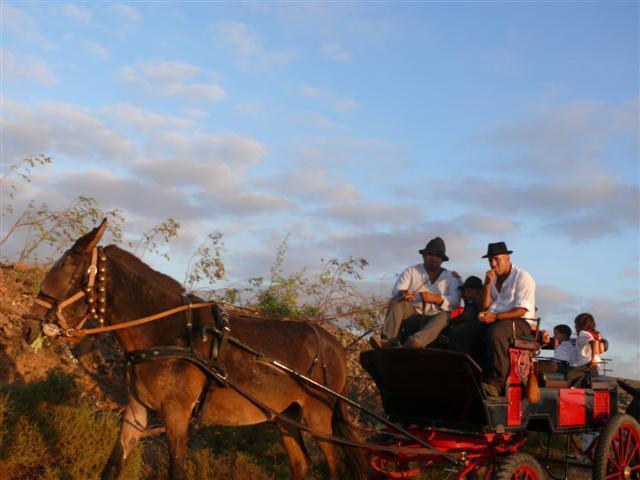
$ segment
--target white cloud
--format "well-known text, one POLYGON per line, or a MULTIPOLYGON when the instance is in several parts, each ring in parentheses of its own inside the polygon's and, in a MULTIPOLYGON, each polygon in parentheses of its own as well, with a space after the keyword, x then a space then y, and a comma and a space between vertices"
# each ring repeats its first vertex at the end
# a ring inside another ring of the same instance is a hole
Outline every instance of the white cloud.
POLYGON ((109 58, 109 53, 107 49, 101 45, 93 41, 86 40, 84 43, 87 51, 95 57, 103 60, 109 58))
POLYGON ((482 213, 467 213, 455 218, 454 223, 462 226, 465 230, 471 234, 490 234, 492 235, 512 233, 518 228, 518 224, 511 220, 500 217, 495 217, 482 213))
POLYGON ((129 22, 136 22, 141 20, 142 16, 138 9, 132 6, 124 4, 115 4, 110 7, 119 15, 122 20, 129 22))
POLYGON ((72 19, 76 21, 83 22, 87 22, 91 20, 92 16, 91 11, 86 8, 80 7, 74 4, 68 3, 61 6, 61 12, 72 19))
POLYGON ((238 61, 246 68, 253 68, 261 70, 271 70, 275 68, 284 66, 292 62, 300 53, 297 49, 290 48, 282 50, 271 50, 264 47, 260 38, 256 32, 246 24, 242 22, 232 21, 214 23, 211 28, 216 44, 222 48, 229 49, 236 56, 238 61))
POLYGON ((18 53, 20 59, 18 61, 15 53, 9 50, 0 49, 0 67, 5 81, 21 81, 25 80, 46 85, 53 85, 58 83, 59 81, 50 65, 44 60, 36 56, 18 53))
POLYGON ((262 116, 265 112, 264 106, 261 102, 253 101, 239 103, 233 106, 234 112, 240 115, 250 117, 257 117, 262 116))
POLYGON ((338 98, 336 94, 329 89, 307 84, 305 84, 300 89, 300 93, 305 97, 316 100, 322 100, 327 101, 332 108, 342 113, 349 113, 360 107, 359 103, 353 99, 348 97, 338 98))
POLYGON ((450 196, 455 202, 473 207, 481 207, 495 216, 504 215, 511 217, 517 214, 533 215, 543 221, 545 226, 573 239, 595 238, 613 234, 621 228, 637 228, 640 217, 640 190, 637 186, 607 175, 593 176, 589 178, 572 177, 563 179, 561 172, 555 180, 541 181, 534 178, 520 185, 498 178, 484 179, 476 177, 461 178, 446 185, 434 186, 434 191, 450 196), (463 190, 465 195, 455 195, 463 190))
POLYGON ((291 196, 299 199, 312 201, 316 203, 323 203, 328 202, 333 203, 354 201, 359 199, 360 195, 357 190, 351 183, 338 181, 328 178, 326 169, 322 166, 317 166, 294 169, 290 169, 270 178, 258 180, 257 185, 282 195, 291 196))
POLYGON ((236 55, 245 56, 256 55, 262 51, 261 43, 256 33, 251 30, 245 23, 241 22, 228 21, 215 24, 213 27, 217 42, 222 46, 232 49, 236 55))
POLYGON ((219 135, 203 133, 181 133, 173 131, 163 131, 151 137, 149 141, 149 154, 155 157, 171 157, 196 159, 201 162, 210 161, 217 162, 221 161, 231 166, 237 172, 242 174, 250 167, 261 162, 267 152, 267 146, 252 138, 235 134, 227 134, 219 135))
POLYGON ((197 124, 193 120, 162 114, 153 110, 145 109, 126 103, 120 103, 102 110, 110 117, 111 117, 118 123, 126 123, 133 126, 139 131, 148 132, 154 130, 183 129, 195 127, 197 124))
POLYGON ((345 98, 334 101, 334 105, 335 109, 341 112, 345 113, 349 113, 359 108, 360 108, 360 104, 356 101, 350 98, 345 98))
POLYGON ((322 44, 320 48, 321 52, 328 58, 333 61, 337 62, 344 63, 349 61, 351 57, 350 53, 344 46, 337 42, 328 42, 322 44))
POLYGON ((306 97, 315 99, 322 98, 330 98, 333 96, 333 92, 331 90, 311 85, 303 85, 300 90, 301 94, 306 97))
POLYGON ((3 1, 2 6, 2 15, 0 15, 0 27, 6 35, 9 32, 29 42, 34 43, 46 50, 53 48, 53 44, 41 34, 40 29, 35 19, 23 11, 3 1))
POLYGON ((189 117, 196 119, 204 119, 208 117, 209 117, 209 113, 206 111, 201 109, 193 108, 188 108, 183 110, 183 114, 189 117))
POLYGON ((398 146, 384 139, 352 137, 336 137, 332 138, 320 137, 304 137, 294 139, 292 143, 292 154, 297 162, 306 165, 355 165, 359 164, 366 165, 368 169, 372 171, 376 168, 387 169, 391 167, 396 168, 403 159, 403 153, 398 146))
MULTIPOLYGON (((378 202, 370 202, 362 201, 355 203, 342 203, 323 208, 318 213, 322 218, 339 221, 356 228, 369 231, 374 230, 376 226, 384 225, 405 224, 407 211, 408 212, 419 212, 419 207, 415 205, 390 205, 378 202)), ((416 220, 420 220, 420 214, 412 213, 412 217, 416 220)))
POLYGON ((131 141, 108 126, 91 111, 72 105, 48 102, 30 110, 18 104, 10 105, 5 114, 2 125, 3 142, 2 147, 3 158, 9 162, 37 153, 44 153, 50 155, 65 155, 87 161, 94 159, 105 161, 125 159, 135 157, 137 150, 131 141))
POLYGON ((217 84, 192 82, 192 78, 202 72, 199 66, 182 62, 169 62, 161 60, 153 60, 138 63, 121 69, 120 76, 123 80, 153 93, 170 96, 178 96, 189 100, 214 102, 222 100, 226 96, 226 92, 217 84))
POLYGON ((302 124, 318 129, 330 129, 338 127, 339 125, 335 123, 332 119, 324 115, 312 113, 302 113, 295 116, 295 120, 297 124, 302 124))
POLYGON ((591 176, 595 170, 606 172, 611 168, 611 160, 607 156, 607 150, 614 141, 626 141, 634 146, 634 154, 637 155, 638 137, 637 133, 640 126, 640 109, 637 98, 620 104, 610 104, 592 101, 577 101, 557 106, 541 105, 526 113, 523 120, 499 127, 489 134, 486 139, 498 148, 501 155, 499 162, 512 169, 515 165, 528 171, 533 171, 539 176, 557 176, 558 165, 563 165, 563 173, 570 172, 572 176, 591 176))

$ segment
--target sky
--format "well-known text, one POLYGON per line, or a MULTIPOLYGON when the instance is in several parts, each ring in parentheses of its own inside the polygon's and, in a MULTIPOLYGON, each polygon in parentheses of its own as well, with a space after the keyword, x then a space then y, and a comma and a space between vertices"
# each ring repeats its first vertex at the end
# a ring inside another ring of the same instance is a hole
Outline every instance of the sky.
MULTIPOLYGON (((172 216, 181 223, 181 235, 169 246, 170 263, 158 256, 144 257, 152 266, 182 281, 190 255, 211 231, 223 232, 227 277, 220 287, 270 272, 278 245, 288 236, 285 270, 319 269, 321 259, 363 257, 369 262, 361 288, 388 293, 398 272, 422 260, 417 251, 436 235, 444 238, 450 260, 445 266, 466 275, 482 276, 488 267, 482 257, 489 242, 505 241, 513 252, 512 261, 532 274, 537 283, 537 302, 543 327, 572 322, 577 313, 590 311, 611 346, 607 355, 615 374, 640 379, 640 51, 639 2, 177 2, 1 2, 1 156, 3 173, 20 159, 37 154, 50 155, 54 164, 34 170, 31 183, 20 186, 14 201, 18 207, 33 199, 55 206, 68 205, 78 194, 96 198, 103 209, 122 209, 130 238, 172 216)), ((2 217, 2 231, 7 233, 12 217, 2 217)))

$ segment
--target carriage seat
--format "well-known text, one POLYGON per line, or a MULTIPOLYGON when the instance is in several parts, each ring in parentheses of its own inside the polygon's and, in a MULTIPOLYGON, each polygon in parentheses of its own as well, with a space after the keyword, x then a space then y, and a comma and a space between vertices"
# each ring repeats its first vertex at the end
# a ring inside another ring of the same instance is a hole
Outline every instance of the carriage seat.
POLYGON ((595 390, 607 390, 613 387, 617 386, 617 382, 615 378, 604 376, 592 376, 591 381, 591 388, 595 390))
POLYGON ((550 388, 570 388, 570 382, 566 378, 564 374, 559 372, 543 372, 542 377, 545 387, 550 388))
POLYGON ((540 345, 535 341, 534 335, 529 335, 527 336, 518 336, 510 340, 510 345, 514 348, 525 350, 536 351, 540 349, 540 345))

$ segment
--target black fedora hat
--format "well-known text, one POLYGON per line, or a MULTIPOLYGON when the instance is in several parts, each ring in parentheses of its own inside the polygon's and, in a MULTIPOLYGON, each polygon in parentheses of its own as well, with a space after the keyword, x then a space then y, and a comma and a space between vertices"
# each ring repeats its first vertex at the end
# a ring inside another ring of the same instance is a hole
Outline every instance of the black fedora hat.
POLYGON ((470 288, 478 289, 482 289, 483 285, 482 281, 479 277, 475 276, 469 276, 464 282, 462 286, 459 287, 459 289, 470 288))
POLYGON ((495 243, 489 243, 488 246, 487 253, 481 258, 490 258, 497 255, 504 254, 509 254, 513 253, 510 249, 509 251, 505 242, 497 242, 495 243))
POLYGON ((421 255, 428 254, 434 255, 440 257, 444 261, 450 260, 446 255, 446 249, 444 241, 439 237, 435 237, 434 239, 430 240, 427 244, 424 249, 418 250, 421 255))

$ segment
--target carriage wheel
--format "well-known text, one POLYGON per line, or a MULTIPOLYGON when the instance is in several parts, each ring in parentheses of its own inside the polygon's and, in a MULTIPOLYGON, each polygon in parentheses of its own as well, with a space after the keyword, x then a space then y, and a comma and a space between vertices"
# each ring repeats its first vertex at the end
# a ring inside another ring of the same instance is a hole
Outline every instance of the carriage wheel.
POLYGON ((523 453, 516 453, 508 456, 498 464, 495 480, 542 480, 546 478, 544 471, 536 459, 531 455, 523 453))
POLYGON ((626 414, 617 414, 611 417, 600 433, 596 450, 593 471, 593 480, 631 480, 640 478, 640 427, 634 418, 626 414))
POLYGON ((371 468, 382 475, 386 478, 401 479, 412 478, 420 474, 427 465, 426 462, 420 462, 405 460, 395 457, 393 459, 374 454, 371 458, 370 463, 371 468))

